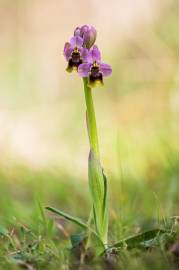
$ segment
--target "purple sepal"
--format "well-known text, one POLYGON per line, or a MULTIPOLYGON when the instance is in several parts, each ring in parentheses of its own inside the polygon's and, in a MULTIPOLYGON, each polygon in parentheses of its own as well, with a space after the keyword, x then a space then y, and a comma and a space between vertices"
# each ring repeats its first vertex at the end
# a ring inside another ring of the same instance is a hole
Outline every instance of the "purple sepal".
POLYGON ((75 31, 74 32, 74 36, 80 36, 81 27, 80 29, 80 27, 76 27, 75 31))
POLYGON ((73 48, 77 47, 78 48, 82 47, 83 43, 83 38, 82 38, 79 36, 75 36, 71 38, 70 41, 71 47, 73 48))
POLYGON ((84 63, 80 64, 78 68, 78 72, 79 76, 84 77, 88 77, 90 71, 91 65, 90 63, 84 63))
POLYGON ((92 64, 94 61, 99 62, 101 61, 101 54, 97 46, 95 44, 92 49, 93 50, 90 50, 88 58, 88 62, 89 60, 92 64))
POLYGON ((64 46, 64 52, 63 52, 66 59, 68 61, 70 57, 73 50, 71 47, 71 44, 68 42, 66 42, 64 46))
POLYGON ((104 63, 100 63, 100 64, 99 68, 103 75, 104 76, 110 76, 112 72, 112 69, 110 65, 104 63))
POLYGON ((82 48, 80 49, 82 60, 83 58, 83 62, 88 62, 89 53, 88 49, 84 48, 82 48))

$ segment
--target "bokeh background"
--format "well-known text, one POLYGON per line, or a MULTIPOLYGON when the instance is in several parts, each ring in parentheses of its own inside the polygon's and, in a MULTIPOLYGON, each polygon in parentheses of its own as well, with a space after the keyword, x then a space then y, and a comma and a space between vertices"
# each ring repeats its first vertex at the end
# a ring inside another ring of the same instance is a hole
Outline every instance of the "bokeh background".
POLYGON ((38 194, 46 204, 60 205, 74 213, 86 214, 85 206, 89 207, 87 180, 87 162, 89 147, 85 119, 85 106, 82 80, 75 74, 69 74, 65 71, 66 63, 63 54, 64 43, 69 40, 76 26, 90 24, 95 26, 98 33, 96 42, 101 49, 104 62, 111 64, 113 71, 112 76, 105 79, 105 87, 93 89, 98 125, 102 163, 109 178, 111 190, 111 214, 113 219, 122 206, 128 205, 134 215, 143 211, 143 187, 148 197, 146 206, 151 216, 157 208, 151 206, 154 201, 167 202, 167 209, 171 210, 171 194, 175 193, 178 186, 179 144, 179 33, 179 2, 174 0, 113 0, 109 1, 83 0, 72 1, 60 0, 0 0, 0 150, 1 220, 4 220, 4 212, 7 220, 13 217, 27 217, 32 209, 34 194, 38 194), (85 209, 79 207, 82 200, 85 209), (131 197, 127 197, 130 191, 131 197))

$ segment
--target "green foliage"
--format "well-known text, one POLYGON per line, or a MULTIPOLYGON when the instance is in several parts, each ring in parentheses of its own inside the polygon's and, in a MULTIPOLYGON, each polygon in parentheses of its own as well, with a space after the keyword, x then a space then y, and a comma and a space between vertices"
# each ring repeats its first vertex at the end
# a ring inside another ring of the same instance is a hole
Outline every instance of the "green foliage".
POLYGON ((125 239, 123 239, 117 243, 111 246, 110 248, 120 248, 125 247, 129 249, 134 248, 145 247, 149 247, 150 242, 152 241, 152 242, 156 240, 158 236, 159 236, 166 233, 166 231, 161 229, 154 229, 152 230, 151 230, 129 237, 125 239))
POLYGON ((8 231, 4 226, 0 225, 0 235, 5 236, 7 236, 8 232, 8 231))
POLYGON ((70 221, 83 228, 84 229, 85 227, 85 229, 89 227, 82 221, 78 218, 76 217, 74 217, 62 211, 52 207, 46 207, 46 209, 52 212, 61 216, 70 221))
POLYGON ((102 168, 98 159, 93 151, 90 151, 88 167, 89 179, 89 185, 91 194, 93 201, 94 218, 97 231, 100 237, 104 244, 107 244, 108 222, 108 199, 107 192, 108 194, 107 187, 107 180, 105 176, 104 175, 102 168))

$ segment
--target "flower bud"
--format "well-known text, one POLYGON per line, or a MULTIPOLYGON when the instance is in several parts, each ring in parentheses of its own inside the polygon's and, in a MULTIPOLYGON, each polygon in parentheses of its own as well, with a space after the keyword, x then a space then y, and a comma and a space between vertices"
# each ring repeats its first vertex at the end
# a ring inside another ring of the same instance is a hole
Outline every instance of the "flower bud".
POLYGON ((81 27, 82 28, 78 27, 77 27, 74 32, 74 36, 77 36, 78 35, 83 38, 83 47, 87 47, 85 48, 89 49, 94 45, 96 38, 97 32, 96 34, 96 29, 92 26, 85 25, 81 27))
POLYGON ((82 26, 80 32, 80 36, 83 37, 84 44, 86 47, 86 48, 90 49, 94 44, 96 40, 96 34, 97 36, 96 30, 93 26, 89 26, 86 25, 82 26))
POLYGON ((74 36, 80 36, 80 32, 81 28, 80 27, 76 27, 75 31, 74 32, 74 36))

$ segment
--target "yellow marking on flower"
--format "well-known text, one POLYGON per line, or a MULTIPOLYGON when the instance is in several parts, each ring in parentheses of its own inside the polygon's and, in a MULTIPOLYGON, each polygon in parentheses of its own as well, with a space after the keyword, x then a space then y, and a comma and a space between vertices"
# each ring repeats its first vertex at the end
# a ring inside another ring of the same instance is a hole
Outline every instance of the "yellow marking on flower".
POLYGON ((93 62, 93 67, 99 67, 99 66, 96 60, 93 62))
POLYGON ((73 51, 74 52, 76 53, 79 52, 78 47, 76 46, 73 51))

